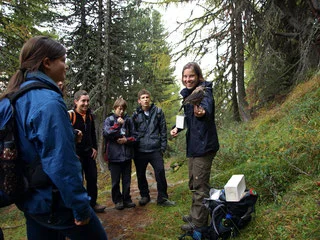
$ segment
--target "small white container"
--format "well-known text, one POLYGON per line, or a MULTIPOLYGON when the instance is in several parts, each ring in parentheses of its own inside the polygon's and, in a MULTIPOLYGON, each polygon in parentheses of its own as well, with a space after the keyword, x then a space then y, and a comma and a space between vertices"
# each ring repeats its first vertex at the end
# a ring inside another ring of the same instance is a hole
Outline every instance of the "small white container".
POLYGON ((224 187, 226 199, 227 202, 236 202, 240 201, 241 197, 245 190, 246 189, 245 178, 243 174, 237 174, 239 175, 234 175, 232 176, 224 187))
POLYGON ((181 115, 176 115, 176 127, 180 129, 184 129, 185 127, 185 116, 181 115))

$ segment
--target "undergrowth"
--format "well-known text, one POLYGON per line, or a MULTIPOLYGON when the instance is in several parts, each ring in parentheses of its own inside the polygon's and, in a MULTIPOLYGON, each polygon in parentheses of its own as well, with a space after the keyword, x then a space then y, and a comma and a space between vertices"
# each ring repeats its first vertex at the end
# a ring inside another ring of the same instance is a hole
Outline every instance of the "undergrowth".
MULTIPOLYGON (((238 239, 254 240, 259 239, 319 239, 320 233, 320 137, 320 77, 316 77, 300 85, 290 94, 282 105, 270 110, 266 110, 257 118, 250 123, 232 124, 218 129, 220 143, 221 147, 213 162, 211 184, 213 188, 221 189, 233 174, 244 174, 247 187, 256 189, 260 197, 256 206, 256 213, 249 226, 242 230, 238 239)), ((182 233, 179 226, 183 224, 181 219, 183 215, 188 214, 191 202, 191 194, 188 189, 188 174, 183 142, 184 137, 168 141, 172 150, 176 149, 179 154, 167 156, 172 168, 167 174, 170 199, 176 201, 176 207, 164 208, 149 204, 150 214, 154 220, 143 232, 136 232, 132 239, 177 239, 182 233)), ((0 226, 4 228, 5 235, 10 237, 5 239, 23 239, 25 232, 24 220, 22 214, 16 210, 11 211, 5 208, 0 210, 1 217, 0 226)), ((108 192, 109 188, 101 191, 99 192, 108 192)))
MULTIPOLYGON (((256 119, 249 123, 231 124, 218 130, 221 148, 214 160, 212 171, 211 184, 213 188, 221 189, 233 174, 244 174, 247 187, 255 189, 259 195, 255 216, 249 226, 241 231, 239 239, 319 239, 320 233, 320 186, 320 136, 319 132, 320 126, 320 77, 315 78, 300 85, 290 94, 282 105, 270 110, 266 111, 256 119)), ((187 181, 171 188, 172 199, 177 201, 177 206, 170 210, 154 209, 158 220, 147 229, 147 233, 156 232, 165 239, 177 239, 181 232, 179 228, 183 223, 181 219, 182 215, 188 214, 191 202, 191 194, 187 188, 187 181)), ((177 158, 172 157, 169 161, 182 163, 179 169, 167 177, 171 181, 176 182, 180 179, 188 179, 187 164, 183 163, 182 152, 177 158)))

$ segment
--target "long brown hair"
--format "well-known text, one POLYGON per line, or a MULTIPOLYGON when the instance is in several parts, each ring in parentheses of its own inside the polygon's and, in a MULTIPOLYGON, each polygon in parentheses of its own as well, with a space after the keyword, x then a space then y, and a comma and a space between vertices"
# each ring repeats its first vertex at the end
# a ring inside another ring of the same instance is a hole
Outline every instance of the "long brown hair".
POLYGON ((49 58, 51 60, 58 59, 66 54, 66 49, 58 42, 46 36, 35 36, 37 37, 30 38, 23 46, 21 50, 19 59, 20 65, 19 69, 16 72, 10 79, 6 91, 0 96, 0 100, 5 97, 9 94, 18 90, 20 86, 25 80, 25 76, 27 72, 39 71, 43 71, 42 63, 45 58, 49 58))
POLYGON ((183 81, 183 76, 185 69, 190 69, 194 71, 197 76, 199 81, 201 82, 205 81, 203 76, 202 71, 199 65, 195 62, 191 62, 187 63, 183 68, 182 73, 182 81, 183 85, 185 85, 183 81))

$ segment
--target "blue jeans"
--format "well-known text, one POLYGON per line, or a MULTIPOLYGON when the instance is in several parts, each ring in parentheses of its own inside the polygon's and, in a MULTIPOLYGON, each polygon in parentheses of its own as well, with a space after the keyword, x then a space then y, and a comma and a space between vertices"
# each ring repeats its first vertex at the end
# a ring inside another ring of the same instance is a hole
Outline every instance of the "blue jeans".
POLYGON ((107 240, 107 235, 100 221, 93 210, 91 208, 91 214, 90 221, 87 225, 79 226, 75 225, 72 212, 65 212, 57 214, 57 222, 50 224, 48 222, 49 215, 30 215, 25 213, 26 220, 27 234, 28 239, 33 240, 40 240, 44 239, 51 240, 63 240, 67 237, 72 240, 86 240, 90 239, 101 240, 107 240))

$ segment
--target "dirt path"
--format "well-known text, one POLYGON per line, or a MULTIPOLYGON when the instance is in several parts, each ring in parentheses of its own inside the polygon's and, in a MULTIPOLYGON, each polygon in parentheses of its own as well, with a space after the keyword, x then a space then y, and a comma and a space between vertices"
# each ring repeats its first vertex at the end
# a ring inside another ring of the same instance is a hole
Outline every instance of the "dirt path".
POLYGON ((132 235, 136 232, 143 232, 145 227, 150 224, 153 220, 148 209, 149 204, 155 204, 157 195, 156 184, 154 177, 152 168, 148 165, 147 174, 147 178, 148 180, 151 199, 151 203, 150 203, 143 207, 139 206, 138 202, 140 198, 135 172, 133 172, 131 186, 131 195, 133 202, 135 202, 137 206, 134 208, 121 210, 117 210, 114 208, 114 204, 111 199, 111 195, 107 198, 107 202, 102 203, 108 205, 104 213, 99 213, 97 214, 103 225, 106 230, 109 240, 126 240, 128 239, 133 240, 132 235))

